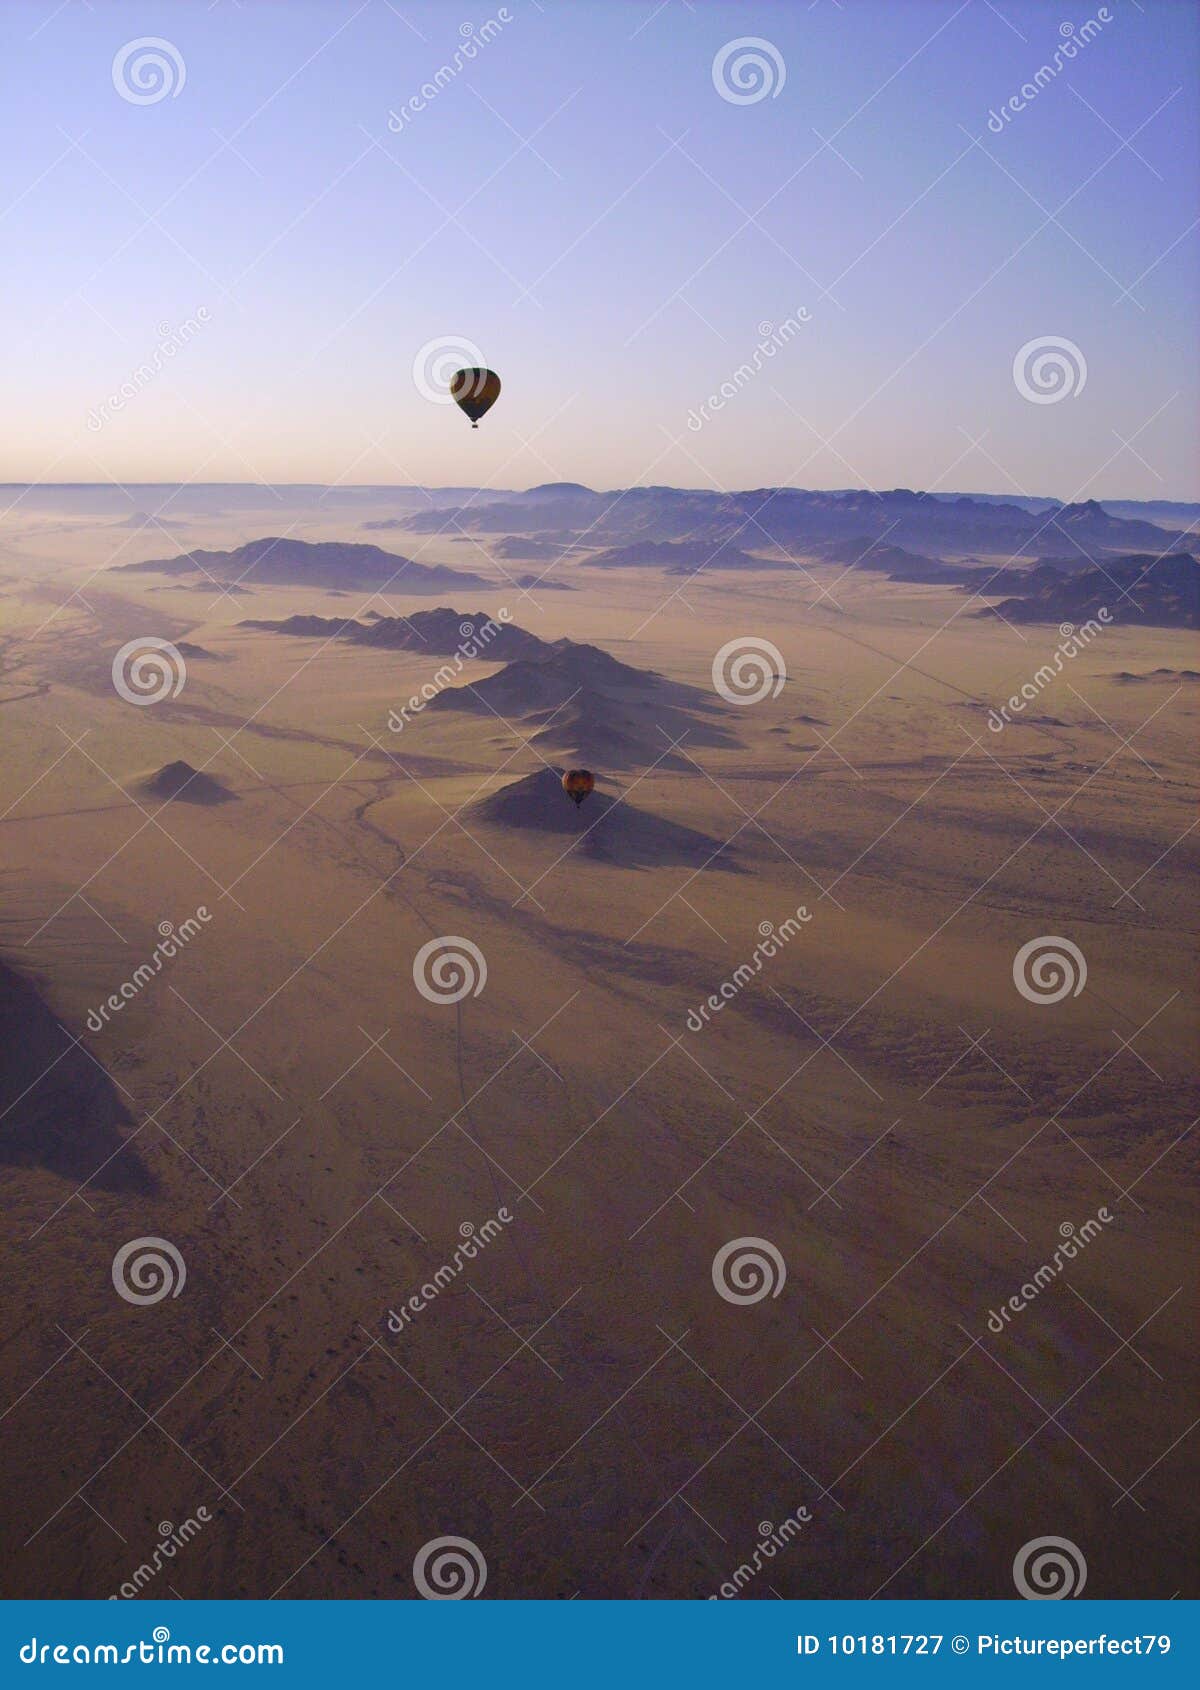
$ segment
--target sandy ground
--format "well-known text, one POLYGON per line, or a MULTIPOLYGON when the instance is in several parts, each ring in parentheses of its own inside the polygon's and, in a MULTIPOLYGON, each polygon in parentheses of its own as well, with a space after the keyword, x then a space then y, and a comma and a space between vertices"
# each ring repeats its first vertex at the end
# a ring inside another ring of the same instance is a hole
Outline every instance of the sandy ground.
MULTIPOLYGON (((780 696, 722 712, 731 746, 681 747, 685 767, 597 769, 601 793, 729 845, 709 867, 594 861, 567 835, 488 825, 474 805, 541 764, 522 724, 430 709, 397 736, 386 719, 441 661, 244 631, 240 619, 357 613, 367 600, 291 588, 225 598, 97 569, 175 551, 163 533, 15 514, 0 532, 0 912, 4 1221, 4 1594, 106 1597, 151 1556, 162 1526, 212 1516, 145 1588, 188 1596, 413 1596, 412 1559, 430 1538, 465 1536, 486 1555, 489 1597, 708 1596, 749 1560, 765 1529, 805 1506, 812 1520, 744 1586, 744 1597, 1013 1595, 1013 1555, 1050 1534, 1080 1546, 1094 1597, 1187 1595, 1196 1491, 1186 1483, 1195 1289, 1188 1242, 1197 1091, 1194 979, 1196 682, 1114 677, 1198 666, 1192 635, 1109 628, 1002 734, 986 718, 1055 651, 1059 630, 979 621, 963 594, 812 570, 693 581, 564 565, 575 593, 514 589, 476 545, 358 532, 303 514, 300 537, 366 539, 496 578, 484 608, 712 692, 712 655, 733 637, 772 639, 789 673, 780 696), (203 647, 177 697, 140 709, 113 691, 113 653, 145 633, 203 647), (457 1005, 426 1001, 413 982, 418 947, 445 934, 466 937, 486 958, 486 986, 457 1005), (181 1295, 138 1307, 115 1293, 113 1255, 142 1236, 169 1239, 187 1266, 181 1295), (1015 952, 1043 935, 1067 937, 1086 957, 1086 986, 1058 1003, 1031 1002, 1014 987, 1015 952), (787 1267, 780 1294, 737 1305, 716 1294, 713 1256, 741 1237, 769 1240, 787 1267), (387 1326, 396 1309, 503 1205, 512 1220, 399 1335, 387 1326), (139 783, 177 758, 218 777, 238 801, 211 807, 144 798, 139 783), (210 919, 97 1033, 87 1016, 202 905, 210 919), (812 918, 697 1032, 687 1019, 802 904, 812 918), (1101 1209, 1111 1218, 998 1334, 987 1319, 1101 1209)), ((288 526, 288 512, 177 531, 180 545, 226 546, 288 526)), ((373 608, 400 615, 437 603, 385 594, 373 608)))

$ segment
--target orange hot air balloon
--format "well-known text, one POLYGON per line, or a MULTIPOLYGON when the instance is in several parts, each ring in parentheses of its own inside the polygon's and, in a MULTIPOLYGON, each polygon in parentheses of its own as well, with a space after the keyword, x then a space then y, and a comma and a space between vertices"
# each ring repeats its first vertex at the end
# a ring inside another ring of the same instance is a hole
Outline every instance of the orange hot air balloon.
POLYGON ((490 409, 500 394, 501 388, 500 378, 491 370, 477 367, 459 369, 451 378, 449 388, 451 396, 471 422, 473 428, 477 428, 479 421, 490 409))
POLYGON ((562 778, 563 789, 573 800, 578 808, 594 789, 595 778, 591 771, 583 769, 574 769, 566 771, 562 778))

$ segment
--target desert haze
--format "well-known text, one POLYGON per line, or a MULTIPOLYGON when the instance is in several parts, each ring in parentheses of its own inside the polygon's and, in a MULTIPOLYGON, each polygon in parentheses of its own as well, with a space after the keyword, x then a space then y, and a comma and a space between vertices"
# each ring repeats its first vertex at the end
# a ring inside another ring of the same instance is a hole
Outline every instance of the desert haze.
POLYGON ((1197 508, 931 495, 547 486, 525 491, 188 486, 9 488, 0 533, 0 1131, 10 1315, 4 1349, 6 1596, 116 1594, 173 1525, 201 1521, 153 1591, 190 1597, 409 1597, 415 1554, 444 1533, 481 1547, 492 1597, 703 1597, 716 1592, 774 1522, 807 1509, 805 1526, 745 1597, 1009 1595, 1019 1546, 1050 1533, 1086 1547, 1089 1595, 1169 1596, 1183 1584, 1197 1503, 1185 1476, 1195 1061, 1197 508), (137 1239, 177 1283, 151 1306, 114 1293, 117 1253, 137 1239), (560 779, 578 765, 597 783, 577 808, 560 779), (737 1240, 733 1292, 717 1294, 723 1250, 737 1240), (1069 1272, 1044 1269, 1073 1238, 1069 1272))

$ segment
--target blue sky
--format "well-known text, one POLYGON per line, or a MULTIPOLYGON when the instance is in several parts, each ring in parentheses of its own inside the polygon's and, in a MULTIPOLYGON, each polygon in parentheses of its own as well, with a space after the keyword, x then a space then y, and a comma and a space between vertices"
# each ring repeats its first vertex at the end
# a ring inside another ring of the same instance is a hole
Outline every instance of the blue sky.
POLYGON ((174 3, 30 5, 0 8, 0 119, 4 414, 0 427, 0 481, 121 479, 529 485, 544 480, 708 486, 930 487, 1086 497, 1197 498, 1197 11, 1187 4, 1033 5, 1011 0, 820 0, 817 5, 489 4, 174 3), (479 431, 421 394, 412 367, 423 346, 474 345, 505 381, 502 399, 479 431), (185 70, 177 94, 136 105, 114 87, 113 60, 128 41, 165 38, 185 70), (1012 372, 1019 348, 1047 337, 1072 343, 1074 391, 1054 404, 1022 398, 1012 372), (714 87, 713 60, 727 43, 747 36, 770 43, 772 92, 748 104, 728 101, 714 87), (995 134, 987 123, 1065 40, 1106 11, 1087 43, 995 134), (396 134, 387 123, 489 18, 499 27, 396 134), (809 318, 716 412, 703 405, 801 307, 809 318), (169 359, 154 349, 203 307, 207 319, 169 359), (161 364, 118 412, 105 402, 146 363, 161 364))

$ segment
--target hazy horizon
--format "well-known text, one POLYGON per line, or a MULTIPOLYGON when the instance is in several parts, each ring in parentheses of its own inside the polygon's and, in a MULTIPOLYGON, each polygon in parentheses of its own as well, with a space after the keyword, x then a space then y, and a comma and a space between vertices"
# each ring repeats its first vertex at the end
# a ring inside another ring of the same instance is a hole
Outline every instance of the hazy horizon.
POLYGON ((6 233, 10 420, 0 436, 0 480, 6 483, 244 481, 272 484, 627 485, 987 488, 1030 498, 1197 498, 1195 158, 1198 17, 1191 7, 1103 5, 1066 20, 1027 0, 813 8, 583 4, 549 12, 518 0, 463 22, 437 6, 325 3, 273 7, 8 5, 0 16, 11 187, 0 213, 6 233), (498 369, 504 393, 478 432, 423 396, 413 375, 446 346, 498 369), (1013 371, 1023 349, 1047 340, 1068 347, 1064 403, 1020 393, 1013 371))
MULTIPOLYGON (((155 488, 199 491, 223 488, 278 490, 320 489, 344 494, 416 491, 422 492, 461 491, 500 495, 536 491, 547 487, 579 485, 596 492, 666 489, 672 492, 737 496, 756 491, 810 493, 832 496, 870 492, 882 497, 892 493, 907 492, 944 499, 962 498, 1020 503, 1060 502, 1057 493, 959 487, 932 489, 896 485, 873 488, 762 483, 724 488, 660 481, 608 487, 565 478, 560 481, 532 481, 524 485, 506 484, 365 481, 356 482, 220 480, 206 481, 175 480, 125 481, 0 481, 0 489, 39 489, 44 492, 98 490, 127 496, 135 491, 155 488)), ((1102 505, 1176 505, 1187 508, 1200 504, 1200 493, 1193 497, 1145 496, 1116 493, 1088 498, 1102 505)))

